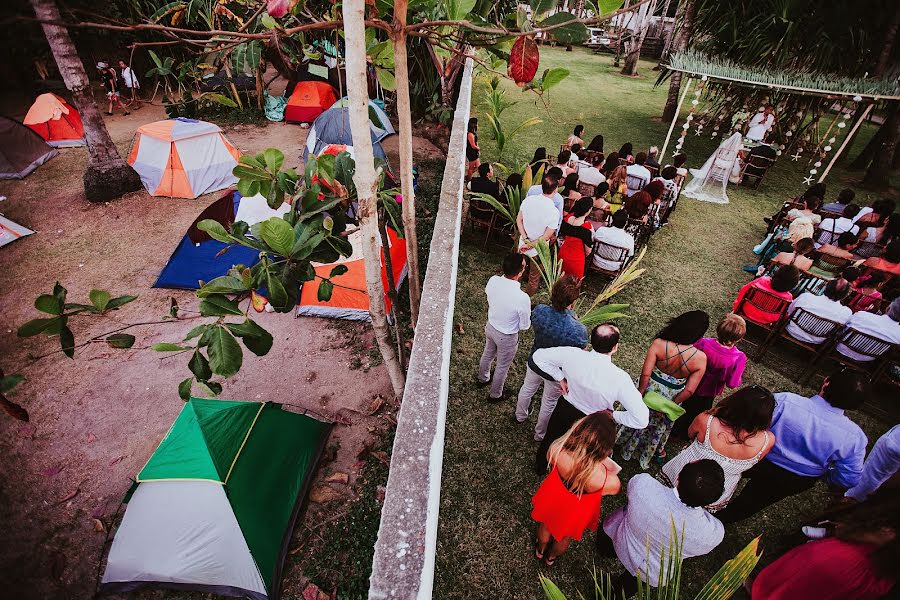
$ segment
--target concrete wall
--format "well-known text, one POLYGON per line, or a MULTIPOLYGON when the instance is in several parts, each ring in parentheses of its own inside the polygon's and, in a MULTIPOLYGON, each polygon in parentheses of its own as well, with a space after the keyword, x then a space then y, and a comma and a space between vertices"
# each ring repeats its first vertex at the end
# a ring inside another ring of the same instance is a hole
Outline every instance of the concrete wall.
POLYGON ((375 548, 369 594, 370 599, 398 598, 407 600, 431 598, 434 572, 446 412, 449 390, 449 372, 457 274, 465 165, 465 140, 471 100, 473 63, 469 58, 466 63, 455 113, 442 187, 439 209, 436 219, 403 401, 400 409, 379 533, 375 548))

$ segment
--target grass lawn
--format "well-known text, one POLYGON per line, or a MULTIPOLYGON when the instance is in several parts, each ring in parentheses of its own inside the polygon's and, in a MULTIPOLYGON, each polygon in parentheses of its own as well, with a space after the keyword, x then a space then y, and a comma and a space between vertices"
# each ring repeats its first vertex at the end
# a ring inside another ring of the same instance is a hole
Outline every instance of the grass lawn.
MULTIPOLYGON (((497 272, 505 250, 496 246, 482 251, 483 232, 473 235, 466 229, 461 253, 442 489, 434 598, 542 598, 537 575, 543 570, 533 556, 534 523, 530 519, 530 500, 540 481, 530 469, 536 446, 532 439, 536 407, 528 424, 519 426, 513 419, 514 399, 498 405, 485 402, 487 392, 474 387, 474 374, 484 341, 483 330, 487 309, 483 288, 488 278, 497 272)), ((784 199, 801 191, 806 159, 794 163, 786 156, 779 160, 758 191, 729 186, 730 205, 718 206, 683 198, 668 225, 652 237, 644 263, 647 273, 616 300, 631 303, 630 318, 620 321, 623 342, 614 362, 637 377, 648 344, 667 319, 690 309, 706 310, 714 323, 729 309, 739 287, 750 279, 739 267, 756 260, 750 251, 764 232, 763 217, 772 214, 784 199)), ((543 48, 541 69, 563 65, 573 73, 552 92, 549 116, 539 101, 506 83, 508 98, 519 102, 502 115, 508 130, 531 115, 545 120, 509 143, 501 160, 507 164, 528 162, 536 146, 545 146, 552 155, 577 123, 585 124, 585 140, 602 132, 607 152, 616 150, 625 142, 633 142, 636 152, 662 142, 669 124, 659 122, 668 86, 654 87, 653 63, 642 62, 640 79, 620 78, 610 56, 597 56, 578 48, 569 54, 560 49, 543 48)), ((744 522, 728 528, 725 540, 711 555, 687 562, 684 573, 684 598, 691 597, 716 570, 756 535, 763 534, 764 564, 780 555, 788 547, 784 536, 795 531, 802 517, 816 512, 826 502, 824 484, 809 493, 786 500, 744 522)), ((590 598, 592 567, 618 573, 622 566, 593 554, 594 535, 585 534, 548 574, 572 598, 580 591, 590 598)), ((796 383, 805 355, 778 346, 762 363, 749 362, 744 383, 764 385, 775 391, 789 390, 812 393, 813 387, 803 389, 796 383)), ((689 167, 699 167, 719 141, 695 136, 691 130, 685 146, 689 167)), ((507 380, 507 391, 516 392, 522 381, 531 335, 529 331, 521 337, 519 353, 507 380)), ((851 414, 874 442, 895 420, 880 420, 864 412, 851 414)), ((838 169, 828 177, 828 201, 862 175, 838 169)), ((483 159, 498 160, 496 149, 483 126, 480 138, 483 159)), ((625 501, 622 495, 604 499, 604 514, 608 514, 625 501)), ((636 460, 624 464, 623 482, 639 471, 636 460)), ((865 127, 854 147, 858 152, 874 131, 865 127)), ((857 189, 857 199, 866 205, 879 196, 857 189)), ((472 113, 477 116, 484 87, 476 87, 472 113)), ((586 295, 600 288, 598 280, 588 281, 586 295)))

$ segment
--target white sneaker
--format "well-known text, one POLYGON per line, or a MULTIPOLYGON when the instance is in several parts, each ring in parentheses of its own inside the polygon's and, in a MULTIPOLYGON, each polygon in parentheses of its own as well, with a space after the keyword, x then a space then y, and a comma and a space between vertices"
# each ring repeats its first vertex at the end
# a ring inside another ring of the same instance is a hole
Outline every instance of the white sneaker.
POLYGON ((801 529, 802 533, 810 540, 817 540, 825 538, 828 532, 827 528, 821 527, 803 526, 801 529))

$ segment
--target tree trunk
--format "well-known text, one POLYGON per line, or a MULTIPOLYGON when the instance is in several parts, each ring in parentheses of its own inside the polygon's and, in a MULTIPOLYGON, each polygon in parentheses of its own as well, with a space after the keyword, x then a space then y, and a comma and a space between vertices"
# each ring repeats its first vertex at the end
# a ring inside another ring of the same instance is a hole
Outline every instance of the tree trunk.
POLYGON ((880 188, 888 187, 894 168, 894 158, 900 136, 900 101, 891 101, 888 105, 888 115, 881 129, 884 133, 880 146, 876 152, 863 180, 864 185, 880 188))
POLYGON ((402 210, 406 248, 411 321, 414 329, 417 323, 421 293, 421 284, 418 260, 418 245, 416 225, 415 195, 413 185, 413 162, 412 129, 407 51, 407 36, 404 29, 407 19, 407 0, 394 0, 394 14, 396 25, 393 41, 395 70, 397 108, 399 124, 399 156, 400 160, 399 171, 403 199, 402 210))
MULTIPOLYGON (((81 115, 89 157, 88 165, 83 177, 85 195, 88 200, 99 202, 116 198, 126 193, 140 189, 141 181, 138 175, 121 157, 108 132, 95 100, 93 90, 83 66, 66 28, 42 22, 43 30, 67 89, 71 92, 74 105, 81 115)), ((30 0, 38 20, 60 22, 62 18, 54 0, 30 0)))
POLYGON ((640 22, 638 31, 632 36, 632 40, 628 47, 621 74, 629 76, 638 76, 637 66, 640 55, 642 46, 649 28, 650 20, 655 12, 656 4, 656 0, 652 0, 640 22))
POLYGON ((346 78, 350 109, 349 114, 356 164, 354 182, 357 189, 362 244, 370 315, 376 339, 387 369, 395 395, 401 398, 405 385, 405 374, 392 343, 385 309, 382 273, 381 249, 378 242, 377 205, 376 195, 378 182, 374 164, 374 157, 369 128, 365 35, 365 0, 344 0, 342 7, 346 45, 346 78))
POLYGON ((862 170, 868 167, 881 147, 885 132, 884 123, 873 136, 860 153, 853 161, 850 165, 850 170, 862 170))
MULTIPOLYGON (((696 16, 697 6, 696 0, 684 0, 681 6, 681 23, 676 32, 671 47, 671 54, 688 49, 689 45, 695 16, 696 16)), ((682 76, 682 72, 674 72, 671 77, 667 99, 662 117, 662 121, 671 121, 675 116, 675 112, 678 101, 682 76)))

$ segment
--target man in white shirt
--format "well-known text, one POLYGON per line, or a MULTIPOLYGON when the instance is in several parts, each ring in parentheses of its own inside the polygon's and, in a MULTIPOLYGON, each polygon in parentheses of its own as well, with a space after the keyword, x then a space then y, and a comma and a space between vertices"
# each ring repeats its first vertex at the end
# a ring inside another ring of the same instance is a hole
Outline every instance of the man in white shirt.
MULTIPOLYGON (((552 197, 553 203, 559 212, 559 220, 556 228, 557 232, 561 224, 564 210, 564 200, 561 194, 557 192, 552 197)), ((527 191, 525 197, 539 195, 543 195, 543 180, 539 183, 531 186, 527 191)), ((548 177, 554 177, 559 182, 563 180, 563 175, 562 170, 558 167, 552 167, 545 173, 544 178, 548 177)))
MULTIPOLYGON (((133 102, 137 100, 137 95, 140 85, 136 75, 132 69, 122 60, 120 60, 119 65, 123 82, 125 87, 129 94, 133 102)), ((139 109, 139 106, 134 107, 139 109)))
MULTIPOLYGON (((533 258, 537 256, 537 252, 534 248, 539 240, 543 239, 549 243, 554 237, 561 221, 561 214, 554 204, 554 197, 557 193, 559 180, 551 175, 546 175, 542 182, 542 195, 527 196, 522 203, 518 214, 516 223, 519 236, 519 252, 533 258)), ((529 270, 525 292, 530 296, 536 292, 540 281, 540 270, 532 260, 529 270)))
POLYGON ((798 310, 801 309, 818 317, 839 323, 843 325, 854 315, 850 308, 841 304, 850 292, 850 283, 842 277, 828 281, 821 296, 808 292, 804 292, 792 302, 787 313, 792 316, 786 327, 786 332, 794 338, 801 341, 812 344, 822 344, 827 338, 810 334, 797 325, 794 319, 798 310))
POLYGON ((521 279, 524 273, 526 258, 521 254, 509 254, 503 261, 503 277, 495 275, 490 278, 485 289, 488 301, 488 318, 485 327, 486 342, 480 361, 477 376, 479 388, 491 384, 489 400, 498 401, 505 399, 504 387, 508 372, 517 352, 519 332, 530 328, 531 305, 529 296, 521 290, 521 279), (496 357, 496 364, 492 379, 490 366, 496 357))
MULTIPOLYGON (((627 250, 626 258, 633 255, 635 243, 633 236, 624 230, 628 220, 628 216, 626 210, 620 210, 613 214, 610 226, 597 228, 593 234, 594 241, 604 242, 627 250)), ((593 263, 597 268, 609 271, 618 271, 622 266, 622 261, 614 259, 611 254, 620 252, 611 248, 601 246, 601 251, 593 256, 593 263)))
POLYGON ((603 165, 604 159, 602 154, 596 154, 593 159, 590 167, 579 169, 579 178, 580 182, 595 186, 607 180, 600 169, 603 165))
MULTIPOLYGON (((867 334, 884 341, 896 345, 900 344, 900 297, 892 302, 885 314, 879 315, 864 311, 857 312, 846 322, 846 327, 867 334)), ((862 362, 874 360, 872 357, 860 355, 840 342, 836 347, 837 351, 851 359, 862 362)))
POLYGON ((848 231, 854 234, 859 234, 859 227, 853 222, 860 210, 859 206, 854 204, 848 204, 844 209, 842 216, 836 219, 833 218, 823 219, 817 228, 821 231, 830 233, 830 239, 817 238, 817 242, 824 244, 833 244, 840 234, 848 231))
POLYGON ((562 394, 548 422, 546 433, 536 456, 535 469, 538 474, 545 474, 547 467, 547 452, 551 444, 568 430, 578 419, 595 412, 613 409, 617 401, 625 409, 612 412, 613 419, 618 423, 633 429, 644 429, 649 422, 649 411, 630 376, 623 370, 612 363, 612 355, 618 350, 620 336, 618 328, 610 324, 600 324, 592 330, 590 340, 592 351, 571 347, 544 348, 535 351, 531 358, 541 375, 558 382, 562 394))
POLYGON ((634 159, 634 163, 626 167, 626 180, 627 188, 626 195, 629 197, 647 185, 650 181, 651 177, 651 173, 644 165, 647 159, 647 154, 643 152, 639 152, 634 159))
POLYGON ((748 125, 747 138, 756 141, 762 141, 775 122, 775 118, 773 113, 774 109, 771 105, 767 105, 763 112, 759 112, 752 117, 748 125))

